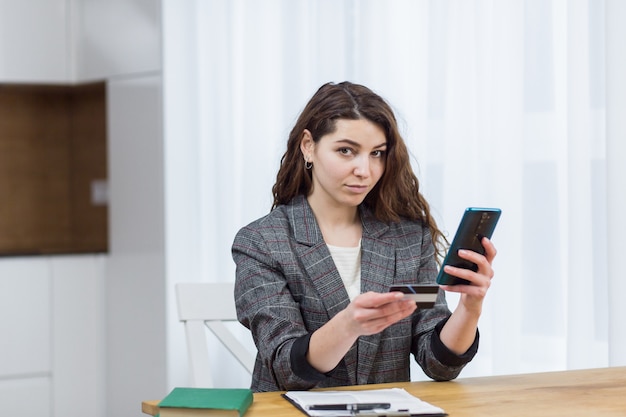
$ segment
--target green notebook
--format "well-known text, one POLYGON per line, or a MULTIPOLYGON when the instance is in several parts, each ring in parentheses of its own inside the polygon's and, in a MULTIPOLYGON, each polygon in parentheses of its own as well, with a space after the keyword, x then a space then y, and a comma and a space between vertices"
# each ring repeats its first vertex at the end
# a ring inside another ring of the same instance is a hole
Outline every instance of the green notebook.
POLYGON ((176 387, 159 403, 160 417, 225 416, 243 416, 253 401, 253 394, 250 389, 228 388, 198 388, 176 387))

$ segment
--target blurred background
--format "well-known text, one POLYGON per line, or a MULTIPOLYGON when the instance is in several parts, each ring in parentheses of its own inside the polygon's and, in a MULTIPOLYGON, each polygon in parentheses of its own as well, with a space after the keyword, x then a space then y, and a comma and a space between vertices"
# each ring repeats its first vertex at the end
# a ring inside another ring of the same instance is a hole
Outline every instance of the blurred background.
MULTIPOLYGON (((175 282, 235 280, 230 247, 237 229, 270 212, 271 190, 290 129, 307 100, 323 83, 348 80, 368 86, 388 100, 396 112, 418 178, 440 226, 451 239, 466 206, 491 206, 503 209, 493 240, 499 252, 494 264, 496 274, 480 321, 481 341, 479 353, 463 372, 462 377, 626 365, 626 330, 620 321, 626 314, 620 295, 626 290, 619 268, 626 224, 620 215, 626 208, 623 188, 626 129, 626 52, 624 47, 626 4, 619 0, 111 0, 34 0, 59 14, 63 59, 60 70, 29 60, 19 72, 0 56, 0 81, 73 84, 103 80, 106 85, 108 220, 108 248, 101 254, 0 258, 0 301, 30 298, 36 285, 38 301, 27 308, 15 300, 11 305, 38 323, 48 323, 39 339, 26 335, 8 319, 0 319, 0 327, 44 355, 37 368, 25 371, 8 367, 25 352, 16 344, 0 357, 0 398, 20 403, 35 386, 46 400, 37 410, 14 415, 140 415, 141 400, 162 398, 173 387, 189 383, 184 331, 177 319, 174 291, 175 282), (75 400, 77 389, 84 399, 79 407, 75 400)), ((219 386, 248 386, 249 376, 211 340, 219 386)), ((9 24, 13 1, 0 0, 0 23, 9 24)), ((19 15, 47 21, 34 7, 20 6, 19 15)), ((0 54, 25 54, 6 44, 0 54)), ((414 365, 413 380, 426 378, 414 365)), ((246 330, 236 328, 242 338, 250 338, 246 330)), ((451 308, 458 301, 449 295, 451 308)))
POLYGON ((465 206, 498 206, 504 212, 493 239, 500 253, 495 262, 496 275, 481 321, 481 353, 464 371, 463 376, 523 372, 609 365, 611 346, 609 342, 610 285, 607 264, 607 90, 612 87, 607 81, 606 3, 602 1, 332 1, 196 2, 185 9, 176 2, 164 8, 164 33, 178 35, 164 40, 166 160, 172 162, 171 192, 189 195, 171 200, 182 235, 166 244, 185 248, 184 262, 201 280, 232 280, 235 266, 229 260, 229 244, 238 228, 268 212, 272 201, 270 192, 289 131, 303 105, 322 83, 348 80, 369 86, 388 100, 396 111, 423 190, 442 228, 452 237, 465 206))

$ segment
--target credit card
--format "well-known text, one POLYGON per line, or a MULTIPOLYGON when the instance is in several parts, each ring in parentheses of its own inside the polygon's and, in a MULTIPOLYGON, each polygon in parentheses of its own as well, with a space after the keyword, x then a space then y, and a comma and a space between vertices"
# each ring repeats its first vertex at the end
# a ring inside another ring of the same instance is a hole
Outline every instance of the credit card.
POLYGON ((404 298, 409 298, 415 301, 419 309, 431 308, 434 306, 439 290, 439 285, 395 285, 390 287, 390 291, 398 291, 405 294, 404 298))

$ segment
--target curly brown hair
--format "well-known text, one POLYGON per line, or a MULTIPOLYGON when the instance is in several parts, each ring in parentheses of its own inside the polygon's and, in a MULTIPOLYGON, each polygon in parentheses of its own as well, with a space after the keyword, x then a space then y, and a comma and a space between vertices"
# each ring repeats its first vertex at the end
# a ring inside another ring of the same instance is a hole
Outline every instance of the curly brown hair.
POLYGON ((387 142, 385 170, 379 181, 362 203, 372 210, 376 218, 384 222, 398 222, 402 218, 421 221, 428 226, 431 234, 438 262, 442 259, 447 242, 431 214, 429 205, 419 190, 419 182, 411 167, 408 150, 399 130, 395 116, 389 104, 381 97, 365 86, 346 81, 339 83, 328 83, 321 86, 305 106, 289 135, 286 151, 281 159, 276 181, 272 189, 274 200, 272 208, 288 203, 297 195, 308 196, 312 188, 312 178, 311 171, 306 169, 300 148, 301 141, 305 129, 310 132, 314 142, 318 142, 322 137, 335 131, 337 120, 342 119, 354 120, 365 119, 378 125, 384 131, 387 142))

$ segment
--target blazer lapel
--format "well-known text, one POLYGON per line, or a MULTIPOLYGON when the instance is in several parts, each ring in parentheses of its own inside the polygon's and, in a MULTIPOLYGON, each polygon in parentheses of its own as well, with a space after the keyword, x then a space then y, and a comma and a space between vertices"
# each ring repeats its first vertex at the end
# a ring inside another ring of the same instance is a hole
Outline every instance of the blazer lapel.
POLYGON ((310 207, 303 196, 294 198, 289 215, 295 238, 298 243, 296 250, 301 261, 308 275, 319 294, 331 318, 346 307, 349 303, 349 297, 326 244, 310 207))
POLYGON ((362 252, 361 291, 387 292, 394 279, 396 258, 395 247, 380 237, 389 230, 389 226, 375 219, 371 213, 365 209, 361 209, 361 217, 363 225, 362 252))

